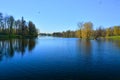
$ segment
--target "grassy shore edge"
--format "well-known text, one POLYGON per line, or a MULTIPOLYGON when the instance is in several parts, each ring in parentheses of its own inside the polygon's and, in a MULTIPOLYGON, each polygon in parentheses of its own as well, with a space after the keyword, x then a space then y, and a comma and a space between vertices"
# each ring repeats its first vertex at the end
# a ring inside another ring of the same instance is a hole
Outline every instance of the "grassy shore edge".
POLYGON ((6 39, 17 38, 21 38, 19 39, 24 38, 36 38, 38 36, 36 35, 28 35, 24 36, 20 35, 9 35, 11 36, 7 35, 0 35, 0 39, 6 39))
POLYGON ((120 36, 111 36, 107 37, 104 38, 109 39, 120 40, 120 36))

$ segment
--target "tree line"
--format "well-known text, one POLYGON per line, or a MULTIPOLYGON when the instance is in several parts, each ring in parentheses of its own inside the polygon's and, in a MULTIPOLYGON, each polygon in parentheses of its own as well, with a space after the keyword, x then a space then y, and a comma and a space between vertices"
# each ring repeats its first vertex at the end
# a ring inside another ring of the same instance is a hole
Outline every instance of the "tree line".
POLYGON ((66 30, 68 31, 59 32, 55 32, 51 35, 53 36, 58 37, 76 37, 76 33, 75 35, 76 31, 66 30))
POLYGON ((78 22, 78 27, 79 29, 75 31, 67 30, 69 31, 61 32, 55 32, 52 34, 53 36, 66 37, 75 37, 83 39, 98 39, 102 37, 105 38, 105 37, 116 36, 120 36, 120 26, 115 26, 107 28, 102 28, 101 26, 95 30, 93 28, 93 23, 91 22, 86 22, 84 23, 80 22, 79 24, 78 22))
POLYGON ((15 36, 15 35, 24 37, 25 36, 37 36, 38 35, 38 31, 35 25, 32 21, 27 22, 26 19, 25 21, 23 16, 21 19, 15 20, 15 18, 14 17, 10 15, 5 16, 4 17, 2 13, 0 13, 0 35, 6 36, 4 35, 9 35, 9 38, 11 36, 15 36))

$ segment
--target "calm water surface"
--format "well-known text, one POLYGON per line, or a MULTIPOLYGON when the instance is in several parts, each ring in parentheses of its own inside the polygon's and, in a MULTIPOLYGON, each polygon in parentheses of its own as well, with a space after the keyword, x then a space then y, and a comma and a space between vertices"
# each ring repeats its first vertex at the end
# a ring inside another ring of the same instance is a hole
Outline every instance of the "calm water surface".
POLYGON ((92 40, 88 41, 75 38, 65 38, 45 37, 41 37, 37 39, 19 39, 3 40, 5 39, 0 40, 0 80, 120 80, 120 42, 119 40, 113 41, 115 40, 97 40, 99 41, 92 40))

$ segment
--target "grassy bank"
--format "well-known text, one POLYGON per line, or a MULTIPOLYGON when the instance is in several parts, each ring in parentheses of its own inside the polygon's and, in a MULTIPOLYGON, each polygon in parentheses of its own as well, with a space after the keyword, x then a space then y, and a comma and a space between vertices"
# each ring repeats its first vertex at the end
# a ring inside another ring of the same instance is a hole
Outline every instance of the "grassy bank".
POLYGON ((120 40, 120 36, 110 36, 108 37, 105 38, 108 39, 120 40))
POLYGON ((19 39, 24 38, 36 38, 38 36, 36 35, 24 35, 26 36, 18 35, 0 35, 0 39, 4 39, 17 38, 21 38, 19 39))

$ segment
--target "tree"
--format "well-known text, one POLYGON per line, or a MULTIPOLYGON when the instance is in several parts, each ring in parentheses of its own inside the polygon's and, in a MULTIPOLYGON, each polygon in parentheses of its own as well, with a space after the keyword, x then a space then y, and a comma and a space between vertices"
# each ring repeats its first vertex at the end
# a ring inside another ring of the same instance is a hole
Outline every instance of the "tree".
POLYGON ((21 21, 19 19, 16 21, 17 27, 17 29, 16 32, 17 30, 16 34, 21 35, 22 34, 22 30, 21 21))
POLYGON ((23 37, 25 33, 25 27, 26 25, 25 24, 26 22, 22 16, 21 25, 21 27, 22 31, 21 29, 22 33, 21 33, 23 37))
POLYGON ((20 20, 16 20, 15 23, 15 30, 16 28, 15 33, 18 34, 18 29, 21 29, 21 24, 20 20))
POLYGON ((113 34, 116 36, 120 35, 119 34, 120 29, 119 26, 114 26, 113 29, 113 34))
POLYGON ((94 38, 96 39, 100 37, 104 37, 102 36, 103 30, 101 26, 96 30, 94 32, 94 38))
POLYGON ((2 31, 3 19, 3 15, 4 14, 0 13, 0 27, 2 31))
POLYGON ((78 38, 82 38, 82 30, 83 24, 84 23, 80 22, 77 24, 79 29, 76 31, 76 35, 78 38))
POLYGON ((83 24, 83 27, 81 31, 82 33, 82 38, 89 39, 91 38, 93 30, 93 24, 91 22, 87 22, 83 24))
POLYGON ((8 29, 6 28, 8 28, 8 24, 7 23, 9 19, 9 16, 5 16, 4 19, 4 26, 5 30, 4 33, 7 34, 9 33, 8 29))
POLYGON ((29 21, 28 25, 29 29, 29 35, 37 35, 37 30, 35 24, 34 25, 32 21, 29 21))
POLYGON ((12 34, 14 22, 14 17, 12 16, 10 16, 9 19, 8 23, 9 21, 9 34, 12 34))
POLYGON ((1 22, 1 29, 2 27, 1 31, 3 35, 4 32, 4 24, 5 23, 1 22))
POLYGON ((102 29, 102 37, 105 37, 106 35, 106 30, 104 29, 102 29))
POLYGON ((107 28, 106 31, 106 36, 108 36, 106 37, 111 36, 111 28, 107 28))

